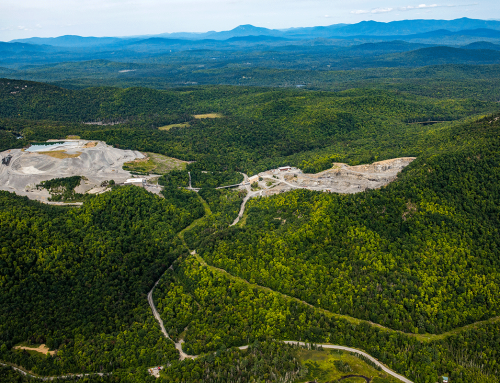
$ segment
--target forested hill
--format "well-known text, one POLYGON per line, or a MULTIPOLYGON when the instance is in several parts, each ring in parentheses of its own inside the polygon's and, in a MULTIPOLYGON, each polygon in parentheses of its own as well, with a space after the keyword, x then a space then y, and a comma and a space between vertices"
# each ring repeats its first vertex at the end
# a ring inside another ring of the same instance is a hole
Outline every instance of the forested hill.
POLYGON ((65 137, 70 134, 89 139, 98 139, 119 147, 159 153, 186 160, 198 161, 190 166, 205 170, 242 170, 253 173, 288 163, 304 167, 309 171, 318 171, 327 168, 333 159, 353 164, 404 156, 414 156, 434 148, 432 137, 451 122, 498 110, 498 104, 467 99, 437 99, 393 91, 358 89, 335 93, 275 89, 219 86, 163 91, 141 88, 122 89, 102 87, 74 91, 43 84, 0 79, 0 125, 4 131, 22 133, 26 140, 34 140, 65 137), (85 125, 80 122, 105 121, 123 123, 110 126, 85 125), (195 115, 218 112, 218 119, 195 119, 195 115), (188 123, 189 126, 157 129, 177 123, 188 123), (427 121, 442 121, 444 125, 423 125, 427 121), (376 136, 376 142, 369 139, 376 136))
POLYGON ((232 228, 214 238, 198 238, 192 245, 207 262, 248 280, 298 298, 328 310, 372 321, 394 329, 417 333, 439 333, 499 315, 500 285, 500 196, 498 186, 500 182, 500 120, 489 117, 478 122, 462 126, 454 131, 454 139, 462 146, 448 149, 437 155, 423 155, 411 164, 395 182, 381 189, 355 195, 327 195, 301 190, 267 199, 254 199, 249 204, 246 224, 241 228, 232 228))
POLYGON ((80 209, 68 210, 45 205, 2 191, 0 195, 0 287, 2 302, 0 306, 0 358, 32 370, 39 374, 59 374, 63 372, 104 371, 167 363, 179 357, 173 346, 163 338, 149 311, 146 295, 170 264, 186 251, 176 234, 203 214, 203 209, 197 197, 184 191, 176 191, 164 200, 135 187, 124 187, 93 198, 80 209), (42 358, 26 353, 7 352, 14 344, 28 341, 45 344, 52 349, 59 349, 58 358, 42 358), (131 352, 132 343, 136 352, 131 352))
MULTIPOLYGON (((439 376, 450 376, 454 383, 499 383, 499 254, 500 112, 494 78, 500 78, 497 66, 439 66, 426 69, 336 74, 352 88, 337 92, 237 86, 192 86, 175 89, 93 87, 75 90, 35 82, 0 79, 0 150, 26 146, 36 141, 78 136, 83 139, 101 140, 117 147, 163 154, 192 162, 186 166, 199 193, 183 189, 190 181, 186 171, 169 172, 157 181, 166 188, 160 197, 140 188, 117 186, 102 195, 88 196, 81 208, 47 206, 2 191, 0 200, 0 360, 23 366, 41 375, 59 375, 70 372, 113 372, 99 381, 134 382, 154 381, 146 368, 164 364, 170 373, 159 381, 222 382, 237 375, 246 383, 268 374, 267 381, 278 380, 289 373, 298 379, 306 365, 313 378, 316 367, 298 360, 298 351, 273 342, 286 339, 331 343, 362 349, 416 383, 435 383, 439 376), (243 176, 285 165, 295 165, 309 173, 331 168, 333 162, 366 163, 404 156, 418 157, 383 189, 345 195, 300 190, 249 200, 239 224, 230 227, 241 207, 246 190, 214 190, 216 185, 240 182, 243 176), (207 353, 195 361, 181 362, 173 342, 163 335, 146 298, 157 281, 152 297, 169 334, 190 353, 207 353), (384 86, 353 88, 352 78, 368 82, 373 74, 389 79, 394 73, 400 77, 384 86), (57 356, 17 350, 13 346, 45 343, 57 356), (230 349, 251 344, 249 351, 230 349)), ((0 369, 0 379, 10 374, 0 369)))

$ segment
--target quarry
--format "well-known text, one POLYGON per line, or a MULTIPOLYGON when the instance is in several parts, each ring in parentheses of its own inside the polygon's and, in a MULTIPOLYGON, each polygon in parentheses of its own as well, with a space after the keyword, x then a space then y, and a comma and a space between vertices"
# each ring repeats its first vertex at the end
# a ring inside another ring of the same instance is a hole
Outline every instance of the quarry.
POLYGON ((123 183, 132 177, 131 173, 122 169, 123 163, 144 158, 143 154, 138 151, 117 149, 99 141, 75 140, 50 140, 44 143, 34 144, 25 149, 14 149, 0 152, 0 157, 3 161, 0 165, 0 190, 9 191, 28 198, 45 202, 50 198, 50 193, 45 189, 37 189, 36 185, 42 181, 73 176, 83 176, 84 178, 79 186, 74 190, 78 193, 91 193, 102 192, 101 184, 105 181, 113 180, 117 183, 123 183))
POLYGON ((343 163, 334 163, 332 168, 316 174, 306 174, 296 167, 286 166, 266 171, 250 177, 244 174, 244 181, 239 185, 239 189, 245 189, 247 194, 243 201, 238 215, 231 225, 236 225, 244 215, 246 203, 250 198, 259 197, 268 197, 296 189, 306 189, 316 191, 332 193, 349 194, 359 193, 371 189, 378 189, 396 180, 398 173, 416 159, 416 157, 401 157, 377 162, 370 164, 353 166, 343 163))
MULTIPOLYGON (((47 189, 37 187, 40 182, 56 178, 83 176, 80 185, 75 188, 75 193, 86 194, 102 193, 108 190, 105 181, 114 180, 116 184, 137 184, 156 194, 161 191, 161 186, 147 184, 147 178, 135 179, 129 171, 123 169, 124 164, 133 161, 146 159, 145 155, 138 151, 117 149, 103 142, 74 139, 72 140, 49 140, 45 142, 33 144, 23 149, 11 149, 0 153, 0 189, 43 202, 48 202, 51 195, 47 189)), ((260 173, 249 178, 245 175, 245 181, 238 185, 232 185, 248 191, 247 199, 260 196, 266 197, 300 188, 316 191, 349 194, 358 193, 370 189, 377 189, 386 185, 395 180, 399 172, 413 161, 415 157, 403 157, 362 165, 352 166, 342 163, 333 163, 332 168, 316 174, 306 174, 296 167, 285 166, 260 173)))
POLYGON ((303 173, 300 169, 292 167, 283 167, 267 171, 258 174, 258 185, 260 190, 258 194, 261 196, 269 196, 283 192, 299 188, 333 193, 352 194, 362 192, 369 189, 378 189, 388 184, 396 179, 399 172, 415 160, 415 157, 401 157, 364 165, 350 166, 343 163, 333 163, 332 168, 316 174, 309 174, 303 173))

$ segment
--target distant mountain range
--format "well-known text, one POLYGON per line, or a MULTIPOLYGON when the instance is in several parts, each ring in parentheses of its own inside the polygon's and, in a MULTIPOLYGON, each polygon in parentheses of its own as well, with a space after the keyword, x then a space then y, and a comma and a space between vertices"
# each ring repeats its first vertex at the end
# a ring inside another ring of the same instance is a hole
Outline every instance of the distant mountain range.
POLYGON ((479 41, 481 42, 477 42, 466 45, 464 48, 468 49, 495 50, 500 51, 500 45, 498 44, 492 44, 494 43, 479 41))
POLYGON ((61 37, 45 38, 36 37, 24 39, 13 40, 10 42, 27 43, 37 45, 48 45, 60 47, 84 47, 97 46, 110 45, 110 44, 122 42, 124 39, 113 37, 86 37, 71 35, 59 36, 61 37))
POLYGON ((292 39, 296 40, 322 38, 356 38, 368 36, 385 40, 397 37, 407 36, 406 41, 412 34, 414 38, 428 38, 433 36, 467 32, 469 36, 474 29, 482 37, 500 37, 500 21, 463 18, 454 20, 405 20, 386 23, 373 21, 365 21, 352 25, 341 24, 304 28, 295 28, 284 30, 269 29, 250 25, 241 25, 229 31, 216 32, 212 31, 204 33, 167 33, 151 36, 119 37, 86 37, 69 35, 52 38, 41 38, 37 37, 13 40, 11 42, 27 43, 31 44, 81 48, 90 47, 117 46, 154 37, 187 40, 225 40, 237 38, 247 38, 251 36, 259 36, 263 42, 263 37, 292 39))
POLYGON ((274 30, 247 25, 240 26, 230 31, 199 33, 178 33, 124 38, 114 37, 100 37, 64 36, 52 38, 32 38, 0 43, 0 66, 17 69, 32 65, 51 65, 56 63, 103 60, 117 62, 128 62, 170 65, 175 69, 187 63, 194 68, 219 68, 230 64, 240 69, 252 66, 298 69, 342 69, 375 67, 418 66, 441 64, 492 64, 500 62, 500 21, 475 20, 465 18, 450 21, 436 20, 410 20, 385 23, 370 21, 351 25, 339 24, 326 27, 296 28, 285 30, 274 30))
POLYGON ((360 40, 374 40, 383 41, 402 40, 406 41, 428 39, 437 39, 445 37, 468 37, 500 39, 500 30, 483 28, 479 28, 475 29, 470 29, 455 31, 444 29, 440 29, 432 31, 414 34, 392 35, 362 35, 342 36, 338 35, 332 36, 329 38, 337 39, 360 40))

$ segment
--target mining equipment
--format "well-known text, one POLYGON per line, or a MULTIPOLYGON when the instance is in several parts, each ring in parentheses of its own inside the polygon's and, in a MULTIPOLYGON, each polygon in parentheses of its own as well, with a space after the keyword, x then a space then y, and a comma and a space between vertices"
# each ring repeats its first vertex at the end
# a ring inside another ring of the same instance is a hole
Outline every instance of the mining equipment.
POLYGON ((2 165, 8 166, 9 165, 12 158, 12 155, 9 155, 3 158, 2 159, 2 165))

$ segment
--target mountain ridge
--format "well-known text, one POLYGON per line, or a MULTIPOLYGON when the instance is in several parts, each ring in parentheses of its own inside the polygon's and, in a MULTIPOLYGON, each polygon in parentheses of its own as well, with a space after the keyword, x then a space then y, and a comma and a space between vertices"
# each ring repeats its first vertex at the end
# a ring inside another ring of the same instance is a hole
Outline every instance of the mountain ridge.
POLYGON ((211 31, 202 33, 180 32, 128 37, 87 37, 72 35, 45 38, 39 37, 34 37, 23 39, 16 39, 8 42, 29 43, 39 45, 44 44, 56 46, 91 47, 116 44, 131 40, 141 40, 149 38, 168 38, 192 40, 202 40, 206 39, 225 40, 235 37, 254 36, 265 36, 280 37, 299 40, 322 37, 330 38, 334 35, 340 37, 348 37, 366 35, 381 37, 398 36, 405 36, 443 30, 451 32, 458 32, 464 30, 477 30, 484 29, 500 31, 500 21, 461 18, 453 20, 402 20, 389 22, 365 21, 354 24, 335 24, 328 26, 302 27, 282 30, 259 27, 249 24, 241 25, 227 31, 211 31))

